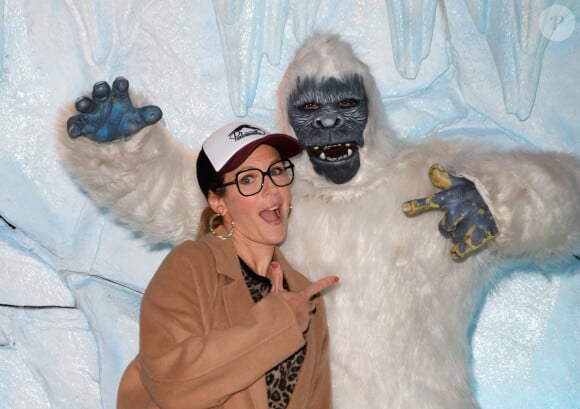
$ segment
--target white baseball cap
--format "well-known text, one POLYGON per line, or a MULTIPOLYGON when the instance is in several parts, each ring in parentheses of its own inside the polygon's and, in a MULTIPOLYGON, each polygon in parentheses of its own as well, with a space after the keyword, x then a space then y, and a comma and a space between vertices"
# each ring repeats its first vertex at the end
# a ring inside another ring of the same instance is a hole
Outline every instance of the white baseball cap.
POLYGON ((264 144, 269 145, 277 149, 283 159, 288 159, 300 153, 302 148, 297 138, 283 133, 269 133, 266 129, 254 124, 243 122, 232 122, 221 127, 204 140, 197 161, 197 180, 202 191, 207 198, 209 191, 213 188, 218 176, 234 169, 243 163, 250 154, 260 145, 264 144))

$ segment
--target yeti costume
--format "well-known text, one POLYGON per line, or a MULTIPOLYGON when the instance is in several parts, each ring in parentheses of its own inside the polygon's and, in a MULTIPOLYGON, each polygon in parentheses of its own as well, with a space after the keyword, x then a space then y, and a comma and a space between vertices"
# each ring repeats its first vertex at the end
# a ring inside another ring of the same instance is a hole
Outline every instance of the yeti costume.
MULTIPOLYGON (((580 252, 580 164, 577 158, 561 154, 515 150, 509 151, 461 140, 400 141, 393 138, 385 124, 378 90, 367 66, 355 56, 350 46, 334 35, 318 34, 309 39, 297 52, 279 87, 280 131, 295 135, 288 118, 288 99, 301 77, 338 78, 355 73, 363 77, 368 104, 368 121, 364 130, 364 144, 359 148, 360 168, 352 180, 335 185, 313 170, 306 152, 296 159, 296 180, 293 186, 293 210, 287 239, 281 247, 293 266, 313 280, 329 275, 339 275, 342 284, 325 295, 331 340, 334 408, 467 409, 479 407, 471 390, 469 328, 484 291, 502 261, 518 258, 546 263, 566 259, 580 252), (437 226, 443 214, 437 210, 409 218, 400 209, 404 202, 436 192, 426 174, 433 162, 474 182, 495 220, 500 234, 486 247, 459 263, 450 257, 451 242, 440 235, 437 226)), ((143 232, 150 240, 176 243, 194 237, 204 201, 195 181, 195 155, 173 141, 162 124, 156 123, 125 139, 100 145, 85 138, 71 138, 63 131, 59 138, 65 163, 78 182, 96 202, 111 209, 114 216, 143 232)))

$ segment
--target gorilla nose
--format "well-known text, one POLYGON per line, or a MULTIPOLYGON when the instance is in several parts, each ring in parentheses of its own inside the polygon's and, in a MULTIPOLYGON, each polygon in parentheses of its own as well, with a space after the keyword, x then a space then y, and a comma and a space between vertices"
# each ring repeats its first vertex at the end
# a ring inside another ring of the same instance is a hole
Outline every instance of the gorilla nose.
POLYGON ((333 128, 342 126, 344 122, 343 118, 341 116, 333 115, 324 115, 317 118, 316 118, 315 122, 315 126, 318 128, 333 128))

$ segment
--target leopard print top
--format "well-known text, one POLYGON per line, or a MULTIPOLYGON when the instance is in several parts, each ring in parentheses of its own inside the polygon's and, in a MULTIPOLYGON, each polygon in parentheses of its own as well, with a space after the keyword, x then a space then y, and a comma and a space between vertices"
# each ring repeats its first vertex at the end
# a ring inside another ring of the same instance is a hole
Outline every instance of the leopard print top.
MULTIPOLYGON (((288 358, 266 373, 266 381, 268 393, 268 401, 270 409, 285 409, 288 405, 296 384, 297 378, 306 353, 306 345, 288 358)), ((269 279, 257 274, 240 258, 240 263, 245 282, 255 304, 271 291, 271 284, 269 279)), ((285 279, 282 286, 288 291, 288 286, 285 279)))

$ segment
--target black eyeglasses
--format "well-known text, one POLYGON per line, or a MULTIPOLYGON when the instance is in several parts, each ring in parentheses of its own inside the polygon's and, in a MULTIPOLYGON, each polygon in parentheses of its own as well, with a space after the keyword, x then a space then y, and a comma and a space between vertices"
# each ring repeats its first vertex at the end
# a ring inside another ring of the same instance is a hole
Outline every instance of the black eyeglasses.
POLYGON ((217 187, 224 187, 236 184, 240 194, 244 196, 251 196, 260 192, 263 187, 266 174, 274 184, 279 187, 283 187, 291 184, 294 178, 294 165, 289 159, 284 159, 270 165, 266 172, 256 168, 246 169, 237 173, 234 180, 229 182, 224 183, 217 187))

